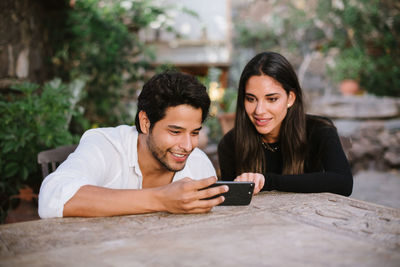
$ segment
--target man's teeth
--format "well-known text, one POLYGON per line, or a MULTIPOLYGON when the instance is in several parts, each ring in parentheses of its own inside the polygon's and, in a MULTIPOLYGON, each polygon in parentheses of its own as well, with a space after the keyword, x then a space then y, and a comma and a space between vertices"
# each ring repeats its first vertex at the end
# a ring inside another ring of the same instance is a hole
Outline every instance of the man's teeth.
POLYGON ((179 157, 182 158, 186 155, 185 154, 181 154, 172 153, 175 157, 179 157))

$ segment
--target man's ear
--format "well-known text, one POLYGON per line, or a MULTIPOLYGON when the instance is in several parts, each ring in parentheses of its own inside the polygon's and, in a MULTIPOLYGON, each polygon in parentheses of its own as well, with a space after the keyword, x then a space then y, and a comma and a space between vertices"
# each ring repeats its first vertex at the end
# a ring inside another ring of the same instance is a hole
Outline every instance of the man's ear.
POLYGON ((145 111, 144 112, 143 110, 139 112, 139 123, 141 130, 144 134, 148 134, 150 130, 150 122, 145 111))

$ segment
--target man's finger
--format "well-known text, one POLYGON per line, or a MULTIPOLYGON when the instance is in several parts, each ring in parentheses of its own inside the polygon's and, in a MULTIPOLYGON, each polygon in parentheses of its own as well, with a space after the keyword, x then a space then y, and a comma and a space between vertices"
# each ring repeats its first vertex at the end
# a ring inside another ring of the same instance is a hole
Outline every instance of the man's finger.
POLYGON ((224 201, 226 199, 222 196, 219 196, 219 197, 206 200, 199 200, 188 203, 183 207, 182 208, 180 212, 187 213, 194 213, 191 211, 195 210, 204 209, 210 209, 215 206, 218 205, 224 201))
POLYGON ((229 189, 229 187, 225 185, 221 185, 223 186, 218 186, 206 189, 200 190, 198 192, 198 199, 203 199, 210 198, 217 195, 227 192, 229 189))
POLYGON ((217 178, 214 176, 211 177, 202 179, 194 181, 193 180, 192 186, 193 184, 193 189, 197 189, 197 190, 205 188, 213 184, 217 181, 217 178))
POLYGON ((219 197, 206 200, 199 200, 193 203, 193 208, 191 209, 199 209, 197 208, 206 209, 211 209, 211 208, 220 204, 223 202, 224 202, 225 198, 224 196, 219 196, 219 197))

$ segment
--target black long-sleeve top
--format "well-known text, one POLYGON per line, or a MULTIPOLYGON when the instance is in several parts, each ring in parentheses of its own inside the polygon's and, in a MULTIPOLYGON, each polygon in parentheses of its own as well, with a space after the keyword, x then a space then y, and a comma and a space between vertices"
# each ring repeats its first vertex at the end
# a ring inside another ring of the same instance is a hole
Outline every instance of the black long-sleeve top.
MULTIPOLYGON (((282 175, 283 156, 279 148, 275 153, 265 149, 267 171, 264 175, 266 180, 263 190, 274 190, 292 192, 308 193, 329 192, 349 196, 352 192, 353 182, 353 178, 350 167, 341 145, 337 131, 335 127, 322 122, 321 120, 329 120, 325 118, 309 115, 307 115, 306 126, 307 144, 304 173, 296 175, 282 175)), ((235 153, 235 146, 233 136, 233 129, 221 139, 218 148, 218 152, 221 175, 221 179, 228 181, 233 180, 241 173, 236 173, 235 153)), ((279 142, 271 145, 279 147, 279 142)))

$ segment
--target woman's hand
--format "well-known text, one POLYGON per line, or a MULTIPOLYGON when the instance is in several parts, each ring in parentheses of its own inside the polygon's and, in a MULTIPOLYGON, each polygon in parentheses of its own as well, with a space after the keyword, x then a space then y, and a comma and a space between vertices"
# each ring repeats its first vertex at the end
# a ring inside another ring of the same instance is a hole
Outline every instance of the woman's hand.
POLYGON ((254 182, 255 184, 253 195, 256 195, 264 186, 265 182, 265 178, 263 174, 257 173, 242 173, 239 177, 238 175, 234 181, 241 181, 254 182))

